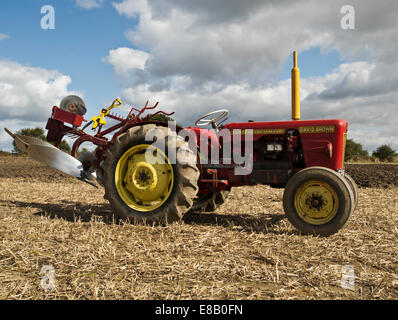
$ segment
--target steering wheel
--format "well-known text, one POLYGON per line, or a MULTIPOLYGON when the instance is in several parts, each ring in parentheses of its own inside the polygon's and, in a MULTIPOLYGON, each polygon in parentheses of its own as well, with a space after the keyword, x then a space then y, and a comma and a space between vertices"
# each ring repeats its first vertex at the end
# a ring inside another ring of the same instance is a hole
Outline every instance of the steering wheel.
POLYGON ((211 124, 212 128, 218 130, 219 127, 218 126, 217 121, 219 121, 227 117, 228 113, 228 110, 224 109, 220 109, 222 110, 217 110, 209 113, 205 115, 198 119, 195 123, 196 126, 205 126, 209 124, 211 124), (217 116, 209 118, 207 118, 214 115, 218 115, 217 116))

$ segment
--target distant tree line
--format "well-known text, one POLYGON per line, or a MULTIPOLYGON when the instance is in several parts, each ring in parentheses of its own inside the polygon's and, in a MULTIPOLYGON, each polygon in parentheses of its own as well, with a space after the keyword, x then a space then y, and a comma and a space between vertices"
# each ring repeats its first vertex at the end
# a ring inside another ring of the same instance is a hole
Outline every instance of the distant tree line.
POLYGON ((375 162, 373 161, 390 162, 397 161, 398 154, 392 149, 390 145, 384 144, 380 146, 374 151, 373 151, 371 157, 366 149, 364 150, 361 144, 356 142, 351 139, 347 139, 345 154, 345 161, 370 161, 375 162))

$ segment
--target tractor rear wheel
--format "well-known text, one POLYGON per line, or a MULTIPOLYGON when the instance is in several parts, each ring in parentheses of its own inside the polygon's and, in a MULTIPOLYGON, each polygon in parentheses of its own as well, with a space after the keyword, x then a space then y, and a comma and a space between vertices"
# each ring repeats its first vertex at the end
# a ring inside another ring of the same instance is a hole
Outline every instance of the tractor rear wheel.
POLYGON ((214 211, 220 206, 224 203, 230 192, 229 190, 224 190, 220 191, 217 191, 211 192, 207 194, 201 195, 194 199, 194 201, 193 205, 191 209, 192 212, 212 212, 214 211))
POLYGON ((122 218, 126 218, 130 221, 153 224, 158 223, 162 224, 178 220, 192 207, 193 201, 198 190, 197 182, 200 174, 196 165, 195 156, 184 139, 168 128, 157 126, 153 124, 149 124, 131 128, 123 134, 117 137, 115 142, 107 153, 103 168, 103 179, 105 191, 105 197, 110 203, 112 208, 116 215, 122 218), (147 134, 164 137, 164 148, 146 140, 147 134), (178 161, 181 153, 184 157, 184 162, 178 161), (150 130, 157 130, 155 134, 150 130))
POLYGON ((294 175, 288 182, 285 189, 283 197, 283 205, 285 213, 289 221, 300 231, 305 234, 309 234, 327 236, 337 232, 345 225, 354 209, 355 206, 353 193, 349 184, 340 174, 330 169, 321 167, 311 167, 302 170, 294 175))

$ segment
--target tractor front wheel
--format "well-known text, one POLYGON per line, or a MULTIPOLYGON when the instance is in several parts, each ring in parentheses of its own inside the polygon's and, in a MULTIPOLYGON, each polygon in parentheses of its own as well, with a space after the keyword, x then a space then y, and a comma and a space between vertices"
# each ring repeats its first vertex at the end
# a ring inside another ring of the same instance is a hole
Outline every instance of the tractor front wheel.
POLYGON ((166 223, 178 220, 192 207, 193 201, 198 190, 197 182, 200 173, 196 165, 196 161, 192 161, 194 155, 183 138, 179 136, 168 128, 148 124, 134 127, 117 137, 115 142, 107 153, 103 168, 103 179, 105 191, 105 197, 110 203, 115 214, 130 221, 146 223, 166 223), (145 139, 149 136, 156 137, 155 141, 159 142, 159 137, 164 138, 164 148, 145 139), (189 161, 180 161, 179 154, 189 161))
POLYGON ((300 231, 305 234, 309 234, 327 236, 337 232, 345 225, 354 209, 355 205, 354 195, 348 182, 338 173, 330 169, 321 167, 311 167, 302 170, 294 175, 288 182, 285 189, 283 197, 283 205, 285 213, 289 221, 300 231))
POLYGON ((354 199, 354 205, 355 203, 354 210, 357 206, 358 202, 358 196, 359 198, 358 191, 358 187, 355 181, 351 176, 346 173, 345 173, 344 177, 350 186, 353 193, 354 199))

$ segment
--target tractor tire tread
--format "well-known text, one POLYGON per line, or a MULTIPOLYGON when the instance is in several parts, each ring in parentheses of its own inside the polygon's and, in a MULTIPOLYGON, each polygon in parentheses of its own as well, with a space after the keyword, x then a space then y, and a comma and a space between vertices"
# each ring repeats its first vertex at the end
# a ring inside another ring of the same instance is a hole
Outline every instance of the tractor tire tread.
POLYGON ((154 124, 146 124, 133 127, 128 130, 116 138, 113 145, 106 154, 106 158, 103 165, 104 175, 105 198, 110 202, 112 209, 116 215, 127 220, 140 223, 151 224, 157 223, 161 224, 165 224, 180 220, 187 211, 191 208, 198 189, 197 183, 200 173, 196 165, 189 165, 185 166, 177 161, 173 166, 175 179, 174 180, 175 185, 169 199, 160 207, 149 213, 147 212, 143 213, 132 209, 125 204, 118 194, 114 181, 115 170, 118 160, 127 149, 145 139, 146 134, 151 130, 155 128, 161 130, 166 138, 166 146, 171 142, 170 146, 176 146, 176 154, 180 148, 185 148, 187 143, 173 131, 166 127, 157 126, 154 124))

